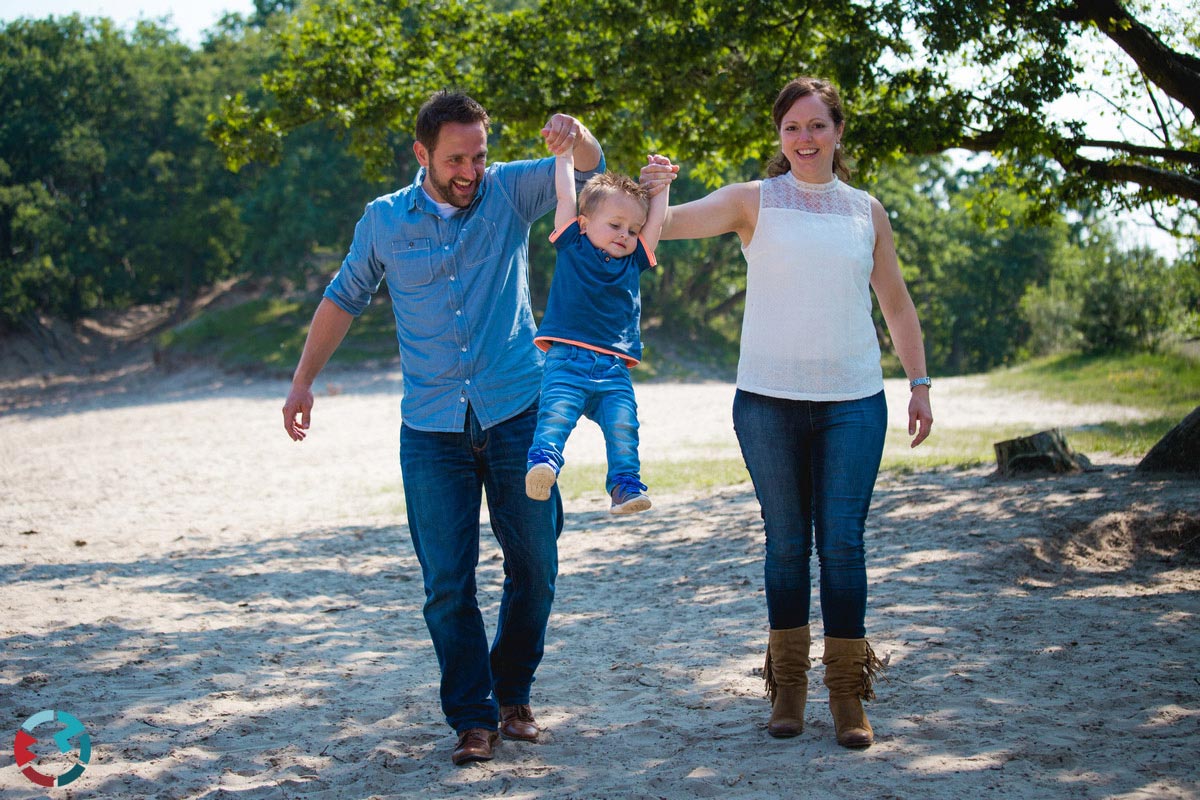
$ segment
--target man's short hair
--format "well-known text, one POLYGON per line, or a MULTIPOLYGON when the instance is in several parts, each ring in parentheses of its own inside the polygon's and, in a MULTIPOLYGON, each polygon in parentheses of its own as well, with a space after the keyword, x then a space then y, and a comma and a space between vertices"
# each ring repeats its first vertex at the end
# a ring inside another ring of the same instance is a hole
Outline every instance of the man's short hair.
POLYGON ((578 213, 585 216, 593 214, 600 204, 609 197, 617 195, 629 196, 638 202, 644 213, 648 214, 650 201, 648 190, 627 176, 609 172, 605 172, 591 177, 580 192, 578 203, 578 213))
POLYGON ((468 125, 482 123, 485 129, 490 125, 490 119, 484 107, 466 94, 441 90, 432 95, 422 106, 418 113, 414 137, 430 152, 434 151, 442 126, 447 123, 456 123, 468 125))

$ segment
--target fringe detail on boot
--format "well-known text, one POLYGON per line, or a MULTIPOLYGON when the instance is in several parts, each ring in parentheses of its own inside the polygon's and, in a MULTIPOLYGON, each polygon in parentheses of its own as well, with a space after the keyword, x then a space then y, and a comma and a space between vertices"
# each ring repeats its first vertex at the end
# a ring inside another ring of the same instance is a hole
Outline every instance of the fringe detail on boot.
POLYGON ((863 666, 862 679, 862 687, 859 695, 862 700, 871 701, 876 697, 873 688, 874 682, 878 680, 888 681, 884 672, 888 661, 881 661, 876 655, 870 645, 866 642, 866 660, 863 666))
POLYGON ((763 671, 763 676, 765 684, 765 688, 768 699, 773 705, 776 698, 778 687, 774 672, 769 641, 768 644, 763 671))

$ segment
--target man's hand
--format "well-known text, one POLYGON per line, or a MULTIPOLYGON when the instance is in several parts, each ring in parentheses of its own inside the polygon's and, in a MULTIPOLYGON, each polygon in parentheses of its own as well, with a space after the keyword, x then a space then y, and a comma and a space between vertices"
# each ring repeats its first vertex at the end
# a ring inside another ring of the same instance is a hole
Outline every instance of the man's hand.
POLYGON ((647 158, 648 163, 641 169, 638 182, 648 190, 650 197, 654 197, 670 185, 678 175, 679 166, 671 163, 670 159, 665 156, 657 154, 650 154, 647 158))
POLYGON ((311 422, 311 413, 314 402, 314 398, 310 386, 300 385, 294 383, 283 407, 284 429, 293 441, 302 442, 305 438, 311 422))
POLYGON ((576 134, 572 133, 568 134, 564 141, 556 145, 552 145, 547 135, 547 130, 543 128, 542 135, 547 138, 546 142, 551 154, 558 158, 568 160, 571 164, 573 169, 574 153, 574 145, 576 134))
POLYGON ((542 129, 541 133, 551 153, 558 155, 573 148, 583 135, 583 126, 577 119, 565 114, 554 114, 542 129))
POLYGON ((603 160, 603 153, 599 143, 583 124, 575 118, 565 114, 554 114, 540 131, 551 152, 557 154, 568 149, 574 154, 574 169, 583 172, 590 172, 598 169, 603 160))

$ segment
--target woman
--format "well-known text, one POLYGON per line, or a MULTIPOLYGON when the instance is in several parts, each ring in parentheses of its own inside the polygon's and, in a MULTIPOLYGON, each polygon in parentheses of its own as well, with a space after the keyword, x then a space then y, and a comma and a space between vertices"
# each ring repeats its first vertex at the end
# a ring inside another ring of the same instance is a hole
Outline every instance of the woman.
MULTIPOLYGON (((737 436, 761 507, 766 536, 765 580, 770 632, 764 675, 772 705, 768 733, 781 738, 802 732, 810 664, 810 555, 815 537, 820 570, 820 604, 825 636, 823 665, 839 745, 865 748, 875 740, 861 702, 874 698, 872 683, 879 665, 865 637, 866 583, 863 531, 883 449, 887 416, 878 342, 871 316, 873 290, 910 383, 909 430, 914 448, 928 436, 932 421, 922 336, 916 311, 900 272, 888 216, 878 200, 843 183, 849 173, 842 160, 843 109, 836 89, 826 81, 803 77, 788 83, 775 101, 773 116, 781 147, 764 180, 726 186, 697 201, 669 208, 661 239, 701 238, 736 232, 749 268, 733 417, 737 436)), ((660 156, 642 170, 642 181, 652 187, 671 180, 677 168, 660 156)))

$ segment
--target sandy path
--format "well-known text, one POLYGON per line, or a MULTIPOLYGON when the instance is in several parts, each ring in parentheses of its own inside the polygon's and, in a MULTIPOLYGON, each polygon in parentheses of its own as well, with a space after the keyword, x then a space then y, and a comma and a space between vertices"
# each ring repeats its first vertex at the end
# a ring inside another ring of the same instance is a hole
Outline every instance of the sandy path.
MULTIPOLYGON (((420 614, 421 578, 402 519, 396 451, 398 416, 395 375, 341 375, 321 388, 313 437, 296 446, 281 431, 282 382, 220 377, 198 370, 164 376, 147 371, 48 387, 5 383, 0 426, 0 715, 11 731, 41 708, 67 709, 87 724, 96 750, 84 776, 66 789, 40 790, 0 759, 3 797, 188 798, 725 798, 1200 797, 1195 755, 1200 736, 1198 563, 1156 547, 1171 530, 1194 537, 1200 513, 1200 483, 1136 478, 1128 464, 1102 459, 1102 472, 1021 482, 992 481, 984 470, 883 476, 870 522, 871 630, 876 649, 891 656, 890 675, 870 709, 880 742, 862 754, 836 747, 817 667, 804 736, 784 742, 767 737, 759 670, 766 636, 761 583, 761 530, 748 485, 697 496, 657 496, 653 512, 623 521, 608 517, 598 496, 572 503, 561 547, 562 577, 534 702, 547 731, 538 745, 503 743, 494 762, 465 769, 449 767, 450 732, 436 708, 436 666, 420 614)), ((728 422, 732 388, 727 383, 639 386, 644 452, 662 459, 738 453, 728 422)), ((951 379, 936 387, 938 426, 1029 425, 1031 430, 1124 418, 1120 409, 1043 404, 985 393, 976 379, 951 379)), ((480 601, 493 619, 501 575, 496 547, 484 536, 480 601)), ((587 425, 567 453, 579 463, 603 459, 598 434, 587 425)), ((893 419, 903 409, 904 385, 888 383, 893 419)))
MULTIPOLYGON (((399 494, 398 446, 400 381, 398 373, 342 373, 318 383, 312 434, 299 446, 283 435, 280 412, 287 382, 219 375, 198 368, 162 376, 152 371, 79 386, 69 382, 48 391, 8 388, 9 403, 0 403, 0 486, 12 487, 14 501, 0 506, 0 530, 33 530, 85 539, 127 535, 133 530, 220 539, 223 532, 252 528, 273 532, 342 524, 395 524, 403 505, 399 494)), ((638 385, 643 460, 683 460, 708 457, 740 458, 730 419, 734 388, 730 383, 707 383, 638 385)), ((985 391, 981 377, 939 379, 936 398, 935 428, 1024 425, 1030 430, 1136 418, 1137 411, 1110 405, 1077 406, 985 391)), ((584 419, 569 441, 566 454, 570 464, 604 463, 604 444, 598 427, 584 419)), ((907 427, 907 386, 901 381, 887 381, 890 423, 896 431, 907 427)))

